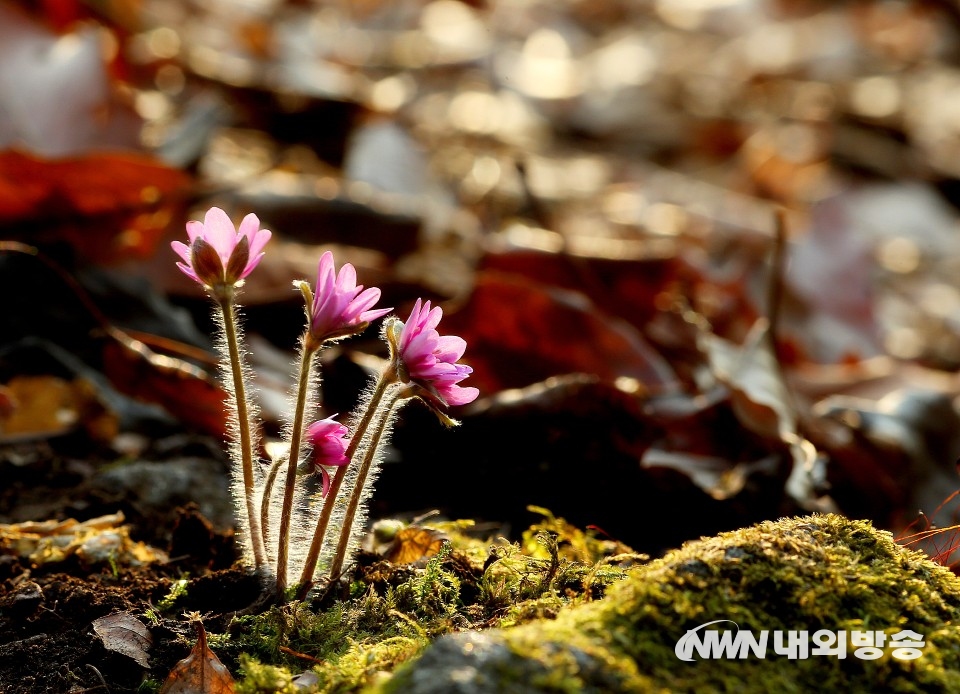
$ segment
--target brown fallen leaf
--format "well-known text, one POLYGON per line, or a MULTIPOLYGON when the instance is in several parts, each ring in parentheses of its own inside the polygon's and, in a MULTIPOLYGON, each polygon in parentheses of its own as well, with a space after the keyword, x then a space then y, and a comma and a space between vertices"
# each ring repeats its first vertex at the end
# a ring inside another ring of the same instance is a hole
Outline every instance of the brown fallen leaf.
POLYGON ((102 264, 133 258, 145 259, 154 253, 165 230, 181 212, 189 193, 191 179, 188 174, 167 166, 151 156, 131 153, 92 153, 84 156, 58 159, 47 159, 16 150, 0 151, 0 221, 8 230, 9 238, 42 245, 66 241, 81 255, 102 264))
MULTIPOLYGON (((227 433, 223 402, 226 396, 216 379, 205 370, 177 356, 158 352, 145 341, 147 337, 143 335, 138 339, 111 326, 102 351, 105 374, 119 391, 138 400, 160 404, 175 417, 197 429, 219 437, 227 433)), ((152 344, 172 345, 175 341, 167 340, 162 343, 151 340, 152 344)))
POLYGON ((768 340, 769 322, 764 318, 759 318, 742 345, 736 345, 710 332, 702 332, 699 336, 699 344, 718 380, 730 388, 733 407, 741 422, 748 428, 763 436, 776 437, 795 432, 797 416, 780 374, 775 357, 769 347, 768 340))
POLYGON ((740 422, 748 429, 764 437, 778 439, 787 446, 793 459, 793 470, 786 484, 786 490, 796 501, 805 507, 826 512, 835 507, 830 497, 817 497, 814 480, 817 452, 813 444, 798 433, 796 405, 785 384, 768 339, 770 324, 766 318, 758 318, 740 347, 708 332, 701 333, 698 340, 702 350, 707 356, 716 379, 729 389, 733 408, 740 422))
POLYGON ((82 425, 95 441, 111 441, 118 433, 118 419, 116 414, 109 411, 99 399, 93 384, 79 377, 70 382, 52 375, 16 376, 3 386, 7 407, 0 405, 0 442, 40 439, 64 433, 82 425))
POLYGON ((113 561, 122 566, 135 566, 166 561, 166 554, 141 542, 135 542, 129 538, 129 526, 123 524, 125 519, 121 512, 80 522, 71 518, 60 521, 52 520, 37 522, 30 521, 16 524, 0 524, 0 554, 12 555, 28 560, 36 566, 63 561, 74 555, 86 566, 113 561))
POLYGON ((149 668, 149 659, 148 650, 152 644, 152 637, 146 627, 136 618, 128 613, 121 612, 100 618, 93 621, 93 628, 95 632, 101 639, 106 650, 118 653, 132 659, 143 668, 149 668))
POLYGON ((520 388, 553 376, 577 373, 595 374, 603 381, 614 382, 620 377, 634 379, 648 392, 669 392, 678 386, 671 367, 635 328, 622 319, 604 314, 585 295, 537 283, 518 275, 493 271, 478 272, 471 296, 464 305, 444 316, 448 331, 464 338, 470 346, 469 363, 474 370, 469 383, 487 394, 510 388, 520 388))
POLYGON ((447 534, 438 529, 421 525, 415 521, 408 525, 399 520, 385 519, 374 524, 365 542, 365 548, 385 558, 395 564, 411 564, 435 556, 440 550, 444 542, 448 541, 447 534))
POLYGON ((233 679, 228 670, 208 647, 206 634, 199 616, 194 616, 193 621, 198 633, 198 640, 191 653, 173 668, 160 691, 160 694, 233 694, 235 690, 233 679))
POLYGON ((512 247, 503 250, 494 248, 485 254, 481 262, 481 270, 515 274, 540 284, 583 293, 598 307, 602 307, 605 313, 624 319, 639 329, 643 329, 656 313, 656 297, 681 269, 674 247, 663 248, 652 242, 639 242, 631 255, 621 253, 613 257, 565 252, 548 252, 521 246, 511 239, 512 247))

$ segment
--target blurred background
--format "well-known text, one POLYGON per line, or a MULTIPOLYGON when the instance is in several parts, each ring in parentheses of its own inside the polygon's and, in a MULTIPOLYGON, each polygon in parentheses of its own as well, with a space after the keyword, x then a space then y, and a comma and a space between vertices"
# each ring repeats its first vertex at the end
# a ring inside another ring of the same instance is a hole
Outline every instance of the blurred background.
MULTIPOLYGON (((124 513, 138 539, 169 543, 178 508, 191 502, 219 529, 233 524, 224 474, 222 399, 211 344, 210 304, 199 288, 178 271, 169 244, 214 204, 238 221, 252 211, 275 236, 240 298, 267 436, 279 433, 304 311, 292 279, 315 280, 317 260, 329 248, 405 318, 417 296, 444 306, 441 333, 464 336, 480 400, 453 413, 463 426, 447 432, 424 407, 408 406, 395 432, 372 505, 371 517, 412 517, 435 509, 448 518, 473 518, 508 536, 531 523, 530 504, 654 554, 691 538, 786 514, 835 511, 870 520, 902 537, 956 523, 957 458, 960 453, 960 9, 955 2, 734 0, 401 1, 219 0, 50 0, 0 3, 0 503, 2 522, 124 513)), ((386 352, 374 329, 323 354, 323 416, 347 412, 386 352)), ((921 545, 948 564, 954 536, 945 529, 921 545)))

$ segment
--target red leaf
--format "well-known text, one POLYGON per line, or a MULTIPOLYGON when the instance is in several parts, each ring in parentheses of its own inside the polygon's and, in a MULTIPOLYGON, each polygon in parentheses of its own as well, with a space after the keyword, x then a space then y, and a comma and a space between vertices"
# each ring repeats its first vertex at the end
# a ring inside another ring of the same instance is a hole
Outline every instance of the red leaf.
MULTIPOLYGON (((178 419, 192 427, 220 438, 226 433, 225 393, 217 381, 203 370, 182 359, 158 353, 144 342, 118 330, 112 328, 109 340, 104 344, 103 359, 105 373, 117 389, 125 394, 138 399, 159 404, 178 419)), ((163 341, 169 344, 178 344, 171 341, 163 341)))
POLYGON ((101 263, 109 263, 128 256, 147 257, 154 251, 162 233, 174 217, 174 211, 185 198, 191 179, 186 173, 169 167, 150 157, 135 154, 105 153, 90 154, 82 157, 48 160, 13 150, 0 153, 0 223, 14 228, 8 237, 33 243, 67 240, 85 257, 101 263))
POLYGON ((469 345, 465 360, 475 371, 469 382, 488 394, 504 388, 520 387, 557 375, 573 373, 593 374, 608 382, 621 377, 635 378, 650 390, 660 391, 672 389, 675 384, 673 372, 667 363, 632 326, 618 319, 606 316, 583 295, 537 284, 516 276, 492 272, 482 272, 477 275, 475 287, 466 306, 445 319, 446 330, 464 338, 469 345))
POLYGON ((609 258, 532 250, 520 248, 501 252, 489 252, 483 258, 482 269, 516 274, 536 282, 584 293, 607 314, 619 316, 639 328, 645 326, 656 313, 655 299, 675 272, 675 255, 666 256, 653 254, 643 257, 609 258))

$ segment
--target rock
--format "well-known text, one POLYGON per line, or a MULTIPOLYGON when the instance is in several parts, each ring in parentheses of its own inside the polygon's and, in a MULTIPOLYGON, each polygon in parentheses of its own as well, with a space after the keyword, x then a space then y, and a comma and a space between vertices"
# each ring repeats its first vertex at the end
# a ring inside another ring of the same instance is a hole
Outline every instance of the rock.
MULTIPOLYGON (((196 457, 185 457, 160 462, 137 460, 103 470, 94 477, 90 485, 91 492, 115 503, 126 502, 150 519, 147 528, 161 526, 169 532, 177 517, 176 508, 195 501, 204 516, 217 528, 230 528, 233 524, 233 502, 230 496, 227 472, 220 461, 196 457)), ((132 521, 139 521, 134 512, 130 514, 132 521)))
POLYGON ((919 552, 899 546, 889 533, 875 529, 869 522, 849 520, 837 515, 815 515, 768 522, 692 542, 640 568, 611 588, 602 600, 563 610, 555 620, 534 622, 511 629, 448 635, 435 640, 418 659, 399 668, 393 676, 373 689, 377 694, 488 693, 498 692, 773 691, 960 691, 960 578, 919 552), (769 637, 762 659, 755 650, 740 650, 737 658, 695 649, 684 652, 677 642, 707 633, 697 628, 716 619, 732 622, 715 628, 751 633, 758 639, 765 630, 769 637), (920 658, 908 661, 888 646, 877 661, 854 656, 853 631, 884 632, 888 638, 905 629, 923 636, 920 658), (806 630, 811 638, 809 655, 794 658, 774 652, 774 630, 806 630), (846 656, 813 653, 815 631, 845 632, 846 656))
MULTIPOLYGON (((553 678, 548 663, 516 653, 496 632, 463 632, 448 635, 440 639, 427 650, 410 673, 394 691, 403 691, 409 694, 422 694, 442 692, 450 694, 523 694, 533 691, 554 691, 535 687, 534 683, 550 683, 553 678)), ((571 660, 577 667, 582 685, 581 692, 596 692, 615 691, 618 681, 616 677, 607 677, 603 662, 576 648, 551 645, 547 649, 563 648, 564 654, 554 652, 553 655, 571 660)))

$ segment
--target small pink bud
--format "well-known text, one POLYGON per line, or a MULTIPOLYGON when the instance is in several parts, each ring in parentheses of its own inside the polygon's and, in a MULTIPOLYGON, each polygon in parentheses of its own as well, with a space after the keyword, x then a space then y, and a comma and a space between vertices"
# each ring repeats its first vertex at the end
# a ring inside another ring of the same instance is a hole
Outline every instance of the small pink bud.
POLYGON ((340 467, 349 463, 345 453, 348 443, 346 437, 348 433, 348 428, 334 420, 335 415, 325 419, 316 421, 307 427, 306 436, 313 449, 312 462, 314 469, 322 475, 322 495, 326 497, 331 483, 329 473, 324 466, 340 467))

